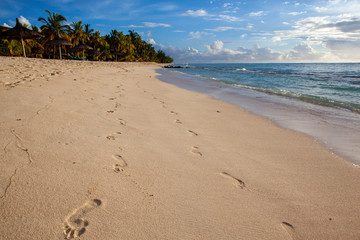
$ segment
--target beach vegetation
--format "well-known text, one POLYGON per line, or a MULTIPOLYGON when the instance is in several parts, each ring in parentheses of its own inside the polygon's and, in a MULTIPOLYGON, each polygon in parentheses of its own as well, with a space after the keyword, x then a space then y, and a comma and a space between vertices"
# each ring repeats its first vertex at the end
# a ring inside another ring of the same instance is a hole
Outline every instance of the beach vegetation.
MULTIPOLYGON (((54 54, 56 46, 47 46, 46 43, 56 38, 60 37, 71 42, 73 46, 60 46, 64 58, 76 58, 72 49, 81 44, 89 45, 94 50, 87 52, 83 52, 83 56, 87 59, 107 61, 131 61, 148 62, 171 63, 173 59, 160 50, 156 51, 153 45, 143 40, 141 36, 133 30, 129 30, 126 34, 115 29, 111 30, 109 34, 101 36, 100 32, 91 28, 90 24, 83 23, 82 21, 76 21, 68 24, 66 19, 63 15, 45 10, 47 17, 38 17, 38 21, 43 24, 40 28, 36 26, 32 26, 33 30, 41 34, 43 37, 36 39, 31 39, 25 40, 26 51, 30 57, 56 58, 60 56, 54 54), (41 54, 38 52, 44 52, 41 54)), ((0 55, 7 56, 22 56, 22 47, 20 41, 12 40, 0 39, 0 55)), ((1 29, 1 31, 6 31, 6 29, 1 29)), ((77 58, 80 59, 77 52, 77 58)))

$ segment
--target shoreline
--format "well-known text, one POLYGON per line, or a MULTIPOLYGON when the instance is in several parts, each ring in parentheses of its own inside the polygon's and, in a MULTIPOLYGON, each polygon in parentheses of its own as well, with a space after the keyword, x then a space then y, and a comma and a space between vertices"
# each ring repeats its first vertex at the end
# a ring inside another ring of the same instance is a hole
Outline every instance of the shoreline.
POLYGON ((249 112, 266 118, 272 121, 279 126, 288 129, 311 136, 325 146, 331 151, 342 156, 352 163, 357 167, 360 167, 360 149, 357 143, 360 142, 360 114, 355 113, 344 109, 338 109, 309 103, 287 97, 274 95, 269 94, 239 87, 235 87, 212 79, 202 78, 175 71, 163 70, 157 72, 165 76, 160 76, 160 80, 188 90, 205 94, 219 100, 227 102, 243 109, 249 112))
POLYGON ((160 81, 156 72, 160 65, 149 63, 118 63, 66 61, 0 57, 0 130, 2 134, 0 141, 0 236, 4 239, 79 239, 152 239, 356 239, 360 234, 360 181, 359 170, 343 158, 334 154, 310 137, 278 126, 266 118, 252 114, 234 105, 160 81))

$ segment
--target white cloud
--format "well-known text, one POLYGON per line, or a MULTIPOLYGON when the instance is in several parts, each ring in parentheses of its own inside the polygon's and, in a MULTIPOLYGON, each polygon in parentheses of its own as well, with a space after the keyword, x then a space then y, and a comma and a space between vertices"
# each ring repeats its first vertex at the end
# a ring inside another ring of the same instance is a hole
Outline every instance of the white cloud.
MULTIPOLYGON (((158 49, 161 49, 170 56, 178 63, 183 63, 220 62, 308 62, 331 61, 337 61, 341 60, 338 56, 329 52, 318 52, 309 45, 305 44, 299 44, 289 51, 283 52, 274 51, 273 49, 256 45, 251 48, 247 48, 239 47, 235 50, 226 48, 224 46, 224 42, 216 39, 211 45, 206 45, 204 51, 200 51, 196 49, 189 47, 185 49, 177 48, 172 46, 168 47, 159 44, 154 47, 158 49)), ((360 46, 359 43, 353 43, 353 45, 349 45, 349 50, 357 44, 360 46)), ((341 46, 341 43, 334 43, 332 47, 341 46)), ((284 45, 283 43, 278 43, 279 46, 284 45)), ((360 47, 358 47, 358 51, 360 52, 360 47)))
POLYGON ((148 44, 149 43, 153 45, 156 45, 156 43, 154 39, 153 38, 149 38, 148 40, 148 44))
POLYGON ((225 20, 230 22, 241 21, 243 21, 239 18, 234 16, 224 15, 220 15, 218 16, 221 20, 225 20))
POLYGON ((213 54, 216 54, 222 50, 223 46, 223 42, 219 40, 216 40, 212 45, 208 45, 207 47, 209 52, 213 54))
POLYGON ((281 41, 282 40, 281 37, 277 36, 274 36, 274 38, 273 36, 271 40, 274 42, 281 41))
POLYGON ((282 24, 286 25, 290 25, 290 23, 286 22, 282 22, 282 24))
POLYGON ((355 18, 350 15, 345 14, 343 15, 314 17, 305 18, 297 21, 291 30, 281 31, 275 31, 271 41, 280 43, 284 43, 288 40, 300 40, 302 43, 296 46, 293 50, 288 53, 284 59, 298 61, 312 61, 316 59, 319 61, 327 61, 327 58, 337 61, 359 61, 360 51, 360 18, 355 18), (322 55, 318 53, 310 46, 316 45, 324 47, 322 55))
POLYGON ((351 14, 354 16, 360 16, 360 10, 359 12, 360 6, 360 2, 357 0, 328 0, 328 2, 322 6, 319 6, 315 7, 315 11, 322 13, 331 14, 351 14))
POLYGON ((347 59, 350 61, 355 61, 359 62, 359 60, 358 56, 360 56, 360 40, 354 41, 348 41, 334 40, 330 40, 325 43, 325 47, 332 50, 333 54, 337 56, 341 59, 347 59))
POLYGON ((248 29, 252 29, 253 28, 253 24, 250 24, 250 22, 246 28, 248 29))
POLYGON ((360 40, 360 19, 345 17, 347 16, 325 16, 321 17, 311 17, 300 20, 295 23, 292 30, 280 31, 275 31, 275 36, 278 36, 284 39, 299 39, 303 41, 316 41, 339 40, 347 40, 349 41, 360 40))
POLYGON ((207 35, 210 33, 197 31, 195 32, 191 32, 189 33, 190 37, 194 39, 198 39, 202 37, 203 35, 207 35))
POLYGON ((130 26, 126 26, 124 27, 135 28, 142 28, 145 26, 141 25, 128 25, 130 26))
POLYGON ((260 11, 256 12, 253 12, 249 13, 249 16, 255 16, 255 17, 259 16, 263 16, 264 15, 264 11, 260 11))
POLYGON ((239 37, 244 38, 246 38, 248 35, 247 34, 243 34, 239 37))
POLYGON ((288 15, 296 16, 299 15, 305 14, 308 12, 304 11, 302 12, 289 12, 288 15))
POLYGON ((245 30, 244 28, 228 27, 222 26, 224 27, 219 27, 212 29, 205 29, 208 31, 221 32, 231 30, 245 30))
POLYGON ((20 16, 18 19, 20 23, 27 26, 27 28, 30 28, 31 27, 31 23, 25 18, 26 17, 20 16))
POLYGON ((303 61, 308 61, 310 62, 315 61, 322 60, 324 56, 324 53, 320 53, 315 51, 312 47, 306 44, 300 44, 298 45, 297 45, 289 52, 283 56, 286 60, 291 61, 296 61, 294 62, 303 61))
POLYGON ((241 21, 243 20, 235 16, 233 16, 222 14, 217 15, 213 14, 209 14, 206 10, 200 9, 198 10, 187 10, 187 11, 182 13, 181 15, 185 16, 200 17, 204 17, 208 20, 226 21, 231 22, 241 21))
POLYGON ((187 10, 187 11, 182 13, 182 15, 187 15, 197 17, 203 16, 207 16, 210 14, 206 13, 208 12, 202 9, 198 9, 200 10, 187 10))
POLYGON ((190 54, 191 53, 198 54, 200 52, 198 50, 194 48, 188 47, 187 50, 190 54))
POLYGON ((2 25, 5 27, 11 28, 12 27, 5 23, 2 25))
POLYGON ((146 26, 145 27, 153 28, 158 27, 171 27, 171 25, 162 23, 145 22, 144 22, 142 23, 146 26))

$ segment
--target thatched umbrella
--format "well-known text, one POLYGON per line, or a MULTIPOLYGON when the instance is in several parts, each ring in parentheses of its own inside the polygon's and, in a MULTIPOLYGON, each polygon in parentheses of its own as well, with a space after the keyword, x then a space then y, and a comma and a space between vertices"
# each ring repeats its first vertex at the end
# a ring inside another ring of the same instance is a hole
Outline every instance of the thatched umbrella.
POLYGON ((105 61, 109 56, 110 55, 105 52, 101 52, 103 53, 100 53, 99 57, 104 58, 105 58, 105 61))
POLYGON ((95 49, 88 51, 88 54, 91 55, 98 55, 101 53, 95 49))
POLYGON ((95 49, 91 50, 89 50, 88 53, 90 55, 94 58, 92 59, 95 60, 95 56, 99 55, 101 53, 95 49))
POLYGON ((0 38, 5 39, 12 39, 19 40, 21 41, 24 55, 25 58, 26 56, 26 54, 24 44, 24 39, 32 39, 40 37, 42 37, 43 36, 39 33, 22 26, 17 17, 16 19, 16 25, 15 27, 0 33, 0 38))
POLYGON ((52 40, 48 41, 45 45, 52 46, 59 46, 59 51, 60 59, 62 59, 61 46, 72 46, 72 43, 69 41, 61 37, 59 33, 58 32, 57 37, 52 40))
POLYGON ((45 50, 39 47, 35 47, 31 49, 31 53, 35 54, 36 58, 38 54, 43 54, 44 51, 45 50))
POLYGON ((83 59, 84 57, 84 51, 87 50, 92 50, 94 49, 90 46, 85 44, 79 44, 79 45, 74 47, 73 50, 74 51, 83 51, 83 59))
POLYGON ((6 31, 10 29, 10 28, 4 26, 0 26, 0 32, 6 31))
POLYGON ((112 54, 116 56, 116 63, 117 61, 117 56, 121 55, 123 53, 121 53, 117 51, 113 52, 112 54))

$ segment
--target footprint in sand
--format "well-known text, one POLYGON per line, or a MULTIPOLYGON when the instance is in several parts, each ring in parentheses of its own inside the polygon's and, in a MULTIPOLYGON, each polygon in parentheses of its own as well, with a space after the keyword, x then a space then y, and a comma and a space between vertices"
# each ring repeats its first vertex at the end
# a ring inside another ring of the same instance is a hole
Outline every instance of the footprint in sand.
POLYGON ((117 108, 121 107, 121 104, 116 102, 115 107, 116 110, 117 108))
POLYGON ((111 135, 107 135, 109 136, 105 137, 109 140, 115 140, 115 136, 111 135))
POLYGON ((188 132, 192 134, 194 136, 198 136, 198 133, 195 132, 191 130, 188 130, 188 132))
POLYGON ((113 167, 114 172, 119 173, 117 172, 123 171, 123 168, 127 166, 127 162, 123 159, 121 155, 115 154, 113 156, 112 154, 112 158, 117 161, 116 162, 113 167))
POLYGON ((200 152, 198 147, 194 146, 193 146, 191 150, 191 152, 200 156, 202 156, 204 155, 200 152))
POLYGON ((116 135, 120 135, 121 133, 122 132, 118 132, 111 134, 106 137, 108 140, 115 140, 117 138, 116 135))
POLYGON ((178 115, 178 113, 173 111, 170 111, 171 114, 178 115))
POLYGON ((93 199, 88 201, 83 205, 79 208, 73 211, 71 215, 67 217, 64 223, 64 231, 65 239, 72 239, 77 238, 83 234, 84 234, 89 223, 84 217, 91 211, 99 207, 102 203, 102 201, 98 199, 93 199))
POLYGON ((294 240, 295 238, 295 231, 294 233, 295 229, 294 226, 287 222, 282 222, 281 225, 286 231, 289 234, 290 238, 294 240))
POLYGON ((233 176, 226 172, 221 172, 223 173, 219 173, 224 177, 230 179, 231 179, 236 187, 240 187, 241 189, 245 188, 245 183, 241 180, 233 176))
POLYGON ((126 126, 127 123, 126 122, 124 119, 118 118, 120 119, 118 119, 121 125, 126 126))
POLYGON ((176 118, 175 123, 182 124, 181 120, 177 119, 176 118))

